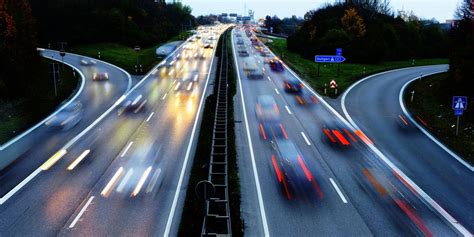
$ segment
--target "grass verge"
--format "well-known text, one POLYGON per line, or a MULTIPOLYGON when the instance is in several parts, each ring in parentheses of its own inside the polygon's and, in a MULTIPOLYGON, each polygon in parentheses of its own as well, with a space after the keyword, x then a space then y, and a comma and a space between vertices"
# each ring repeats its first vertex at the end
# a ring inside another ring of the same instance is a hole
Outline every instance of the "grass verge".
MULTIPOLYGON (((206 99, 197 147, 189 180, 183 212, 181 219, 178 236, 200 236, 202 228, 204 209, 202 200, 198 199, 195 193, 194 188, 199 181, 208 179, 209 163, 211 151, 212 139, 212 133, 202 131, 212 131, 214 123, 214 118, 217 99, 217 83, 215 85, 213 94, 206 99)), ((233 108, 233 98, 236 93, 235 76, 235 72, 232 57, 232 51, 228 49, 229 57, 229 76, 228 80, 229 84, 229 102, 228 106, 229 110, 228 123, 228 160, 229 164, 228 168, 229 176, 228 178, 232 227, 232 236, 243 236, 243 227, 240 215, 240 184, 236 158, 234 125, 233 108)), ((221 55, 223 37, 221 37, 216 48, 216 56, 221 55)), ((217 68, 220 68, 221 61, 217 61, 217 68)), ((227 47, 231 47, 230 41, 227 47)))
MULTIPOLYGON (((446 81, 449 80, 449 73, 444 73, 423 78, 412 83, 408 86, 404 97, 407 108, 414 118, 419 117, 427 124, 426 128, 436 137, 472 164, 474 164, 474 119, 470 116, 465 115, 460 117, 460 127, 458 136, 455 135, 456 118, 451 107, 452 103, 451 94, 447 94, 444 85, 447 85, 446 81), (411 91, 415 91, 413 102, 410 103, 411 91)), ((417 121, 422 125, 424 124, 417 121)))
MULTIPOLYGON (((325 85, 329 85, 330 80, 336 80, 338 87, 338 94, 340 94, 353 83, 358 80, 369 75, 384 71, 400 68, 415 66, 439 64, 445 64, 449 63, 448 59, 419 59, 414 61, 414 65, 412 60, 406 61, 393 61, 376 64, 364 64, 344 63, 340 64, 340 74, 337 73, 338 68, 338 64, 321 64, 319 70, 319 77, 318 74, 318 64, 311 60, 301 57, 299 54, 293 53, 287 50, 286 39, 272 39, 271 43, 267 42, 266 45, 280 58, 283 52, 285 57, 283 59, 288 66, 294 70, 316 90, 321 94, 324 94, 325 85)), ((327 93, 331 97, 337 97, 332 89, 329 89, 327 93)))
POLYGON ((76 72, 76 77, 73 76, 72 69, 68 66, 60 67, 60 82, 57 86, 58 95, 54 96, 54 87, 53 82, 49 75, 49 71, 48 64, 52 61, 45 59, 41 59, 40 68, 39 80, 31 80, 30 88, 34 88, 35 93, 31 93, 30 97, 12 101, 0 101, 0 144, 4 144, 11 139, 25 131, 52 113, 61 103, 74 94, 78 86, 80 76, 76 72))

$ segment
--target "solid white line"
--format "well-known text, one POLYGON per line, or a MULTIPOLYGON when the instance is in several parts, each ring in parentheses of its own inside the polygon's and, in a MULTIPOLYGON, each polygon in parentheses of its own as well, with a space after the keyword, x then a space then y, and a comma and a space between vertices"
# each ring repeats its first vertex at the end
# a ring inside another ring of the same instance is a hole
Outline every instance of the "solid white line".
POLYGON ((128 145, 123 152, 120 157, 124 157, 127 152, 133 144, 135 142, 131 141, 128 145))
POLYGON ((103 190, 102 190, 101 194, 102 196, 106 196, 110 190, 122 173, 124 169, 122 168, 124 167, 120 167, 116 172, 112 178, 107 184, 103 190))
POLYGON ((81 210, 74 220, 73 221, 69 226, 69 229, 74 227, 87 208, 91 203, 94 198, 94 196, 91 196, 85 205, 81 210))
MULTIPOLYGON (((84 130, 79 134, 77 135, 65 145, 62 149, 68 149, 101 121, 114 109, 130 94, 137 88, 144 83, 145 79, 149 77, 152 73, 149 73, 142 79, 132 88, 125 94, 120 97, 113 105, 98 118, 84 130)), ((7 201, 10 198, 19 190, 35 177, 39 173, 41 172, 41 168, 38 168, 24 180, 13 189, 0 199, 0 205, 7 201)), ((170 57, 183 47, 184 43, 183 43, 178 47, 170 54, 166 58, 162 60, 163 61, 154 68, 156 68, 163 64, 170 57)), ((81 71, 78 71, 84 79, 85 78, 81 71)), ((42 122, 46 122, 49 118, 49 117, 42 122)), ((66 64, 72 67, 74 67, 67 63, 66 64)), ((190 37, 185 42, 189 41, 190 37)), ((79 95, 77 94, 73 99, 79 95)), ((63 106, 64 108, 67 104, 63 106)))
POLYGON ((181 187, 183 182, 186 169, 190 155, 192 146, 198 123, 202 110, 205 96, 206 98, 206 93, 211 73, 210 74, 215 55, 215 46, 211 55, 211 63, 209 64, 208 73, 209 71, 206 81, 200 101, 198 109, 198 113, 195 118, 191 135, 186 152, 184 161, 179 178, 172 204, 169 214, 166 226, 165 227, 164 236, 167 237, 170 235, 171 227, 174 217, 176 211, 177 203, 181 193, 181 187))
POLYGON ((348 202, 344 196, 335 182, 332 178, 329 178, 331 183, 332 183, 333 186, 337 193, 340 197, 342 199, 343 203, 348 203, 348 202))
POLYGON ((292 114, 288 106, 286 104, 285 107, 286 111, 287 109, 288 114, 292 115, 290 114, 292 114))
POLYGON ((237 69, 238 83, 239 81, 240 94, 243 111, 244 118, 247 137, 250 153, 252 164, 252 169, 254 174, 254 178, 256 187, 259 206, 263 227, 264 232, 264 236, 269 236, 269 230, 267 222, 264 204, 259 180, 258 175, 252 143, 252 140, 250 134, 246 110, 245 106, 246 104, 244 98, 242 84, 239 70, 233 41, 233 37, 231 37, 234 59, 237 69))
POLYGON ((307 144, 307 145, 311 146, 311 144, 308 139, 304 133, 305 132, 301 132, 301 136, 302 135, 304 139, 307 144))
POLYGON ((275 92, 279 95, 280 95, 279 91, 275 88, 274 87, 275 92))
MULTIPOLYGON (((434 209, 449 223, 460 233, 465 236, 472 236, 472 234, 453 217, 443 208, 435 201, 422 189, 404 173, 387 158, 375 145, 371 144, 366 145, 385 163, 395 172, 418 193, 423 200, 434 209)), ((345 106, 345 97, 348 93, 353 87, 362 81, 359 81, 353 85, 345 92, 341 101, 341 106, 344 113, 347 118, 350 122, 350 124, 346 121, 345 123, 354 130, 354 129, 361 130, 358 126, 352 119, 347 110, 345 106)), ((374 76, 384 74, 380 73, 363 79, 364 81, 374 76)), ((403 69, 399 69, 388 72, 393 72, 398 71, 403 69)))
MULTIPOLYGON (((441 142, 433 136, 417 122, 416 121, 407 110, 403 101, 403 95, 408 85, 415 80, 419 79, 419 77, 416 77, 404 84, 399 94, 399 103, 401 107, 404 114, 408 117, 411 122, 417 126, 419 130, 423 132, 423 133, 440 147, 444 150, 459 162, 471 171, 474 171, 474 166, 472 166, 465 161, 465 160, 460 157, 454 152, 447 147, 441 142)), ((425 77, 428 76, 439 73, 446 72, 444 71, 439 71, 441 72, 437 72, 424 75, 425 77)))
POLYGON ((149 122, 151 118, 154 114, 154 112, 152 112, 146 120, 146 122, 149 122))

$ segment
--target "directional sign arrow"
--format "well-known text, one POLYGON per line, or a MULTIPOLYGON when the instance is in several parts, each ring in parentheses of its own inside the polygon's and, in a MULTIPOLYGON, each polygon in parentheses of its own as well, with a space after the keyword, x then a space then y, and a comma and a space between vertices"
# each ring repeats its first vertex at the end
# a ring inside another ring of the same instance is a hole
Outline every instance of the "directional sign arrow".
POLYGON ((343 56, 333 55, 316 55, 315 58, 315 62, 322 63, 341 63, 345 61, 346 60, 343 56))

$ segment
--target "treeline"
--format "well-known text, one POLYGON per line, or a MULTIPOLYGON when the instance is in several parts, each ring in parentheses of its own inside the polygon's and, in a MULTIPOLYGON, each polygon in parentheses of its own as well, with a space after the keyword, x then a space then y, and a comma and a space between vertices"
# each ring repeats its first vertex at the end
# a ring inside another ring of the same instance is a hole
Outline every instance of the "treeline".
POLYGON ((297 17, 294 15, 291 17, 286 17, 282 19, 275 15, 273 17, 268 15, 267 15, 264 22, 265 26, 265 27, 268 32, 273 31, 272 33, 286 35, 290 35, 296 32, 297 29, 303 24, 304 20, 301 18, 297 17))
POLYGON ((154 45, 180 33, 183 29, 189 29, 194 23, 194 18, 191 14, 191 8, 180 3, 167 4, 163 1, 145 0, 102 0, 98 1, 92 0, 30 0, 34 17, 39 21, 39 41, 44 44, 48 43, 55 44, 59 41, 65 41, 69 44, 80 44, 102 42, 113 42, 132 46, 138 44, 144 46, 154 45))
POLYGON ((345 57, 351 62, 366 63, 378 63, 383 61, 441 57, 447 57, 448 53, 447 46, 449 41, 446 33, 433 22, 429 21, 422 21, 414 16, 405 17, 395 16, 389 11, 389 7, 381 1, 375 1, 359 0, 346 3, 338 3, 334 5, 327 5, 321 9, 310 11, 305 14, 303 25, 292 35, 288 39, 288 49, 298 53, 309 59, 318 54, 334 54, 336 48, 343 48, 345 57))

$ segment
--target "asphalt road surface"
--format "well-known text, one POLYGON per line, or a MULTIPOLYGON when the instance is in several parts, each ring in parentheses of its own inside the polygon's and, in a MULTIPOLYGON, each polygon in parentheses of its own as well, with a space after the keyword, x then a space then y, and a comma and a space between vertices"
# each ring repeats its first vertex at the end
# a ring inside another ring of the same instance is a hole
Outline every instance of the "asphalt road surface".
MULTIPOLYGON (((87 131, 67 144, 65 149, 60 146, 35 167, 42 170, 18 191, 0 206, 0 235, 44 236, 59 235, 86 236, 129 236, 176 235, 181 211, 181 206, 184 200, 181 196, 186 187, 188 168, 187 164, 191 161, 202 102, 204 98, 214 53, 214 48, 203 49, 201 40, 187 42, 153 70, 125 96, 117 98, 114 107, 99 117, 87 131), (192 75, 193 85, 180 90, 178 83, 192 75)), ((100 98, 91 97, 92 100, 100 100, 100 98)))
MULTIPOLYGON (((474 174, 471 166, 459 161, 422 132, 408 117, 402 110, 400 98, 401 91, 406 83, 420 76, 449 70, 447 64, 437 66, 428 66, 411 68, 384 73, 361 82, 345 93, 342 106, 346 107, 346 117, 350 116, 355 124, 370 136, 385 155, 389 158, 409 176, 443 208, 472 233, 474 232, 474 181, 474 174)), ((421 126, 429 126, 429 118, 422 118, 416 115, 411 116, 421 126)))
POLYGON ((398 236, 430 234, 445 236, 456 235, 454 228, 429 206, 404 178, 404 174, 390 166, 371 149, 374 139, 353 127, 339 114, 317 95, 305 85, 300 94, 286 93, 284 83, 286 79, 297 79, 296 75, 285 66, 283 71, 273 71, 264 58, 275 58, 272 54, 262 56, 260 49, 254 46, 242 28, 233 31, 234 54, 239 75, 236 120, 243 123, 236 123, 239 158, 239 168, 242 190, 242 205, 247 234, 258 236, 268 235, 283 236, 340 236, 350 234, 356 236, 398 236), (273 133, 260 128, 261 121, 257 117, 257 97, 264 95, 271 96, 275 100, 281 119, 276 129, 282 131, 284 140, 290 141, 297 146, 305 162, 293 162, 293 170, 309 180, 314 180, 317 184, 287 195, 286 189, 293 182, 280 182, 281 170, 277 171, 273 157, 277 152, 270 141, 275 140, 273 133), (261 73, 264 78, 256 79, 249 77, 249 73, 261 73), (237 51, 246 50, 251 56, 241 56, 237 51), (256 64, 256 69, 246 70, 249 66, 256 64))

